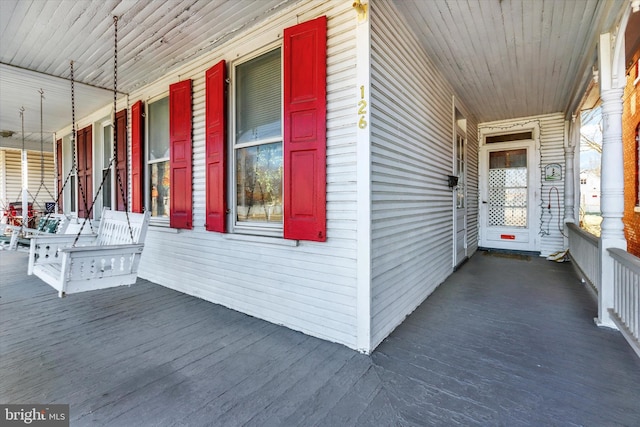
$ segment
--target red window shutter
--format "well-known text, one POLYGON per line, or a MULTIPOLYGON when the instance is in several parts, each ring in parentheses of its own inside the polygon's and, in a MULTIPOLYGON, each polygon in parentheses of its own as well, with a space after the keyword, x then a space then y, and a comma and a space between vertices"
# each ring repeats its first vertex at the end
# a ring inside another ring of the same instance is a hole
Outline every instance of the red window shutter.
POLYGON ((285 29, 283 45, 284 81, 284 237, 290 239, 326 241, 326 33, 326 16, 285 29))
POLYGON ((92 127, 91 125, 77 131, 77 176, 79 188, 78 201, 78 218, 89 218, 92 207, 93 197, 92 172, 92 127))
POLYGON ((57 190, 58 194, 57 197, 58 209, 58 213, 62 213, 63 211, 62 197, 63 187, 63 181, 62 174, 63 176, 62 161, 62 139, 58 139, 56 142, 56 163, 57 185, 57 190))
POLYGON ((170 85, 169 102, 170 161, 170 227, 175 228, 192 229, 192 103, 191 80, 187 80, 170 85))
POLYGON ((226 100, 225 91, 226 65, 224 59, 206 71, 206 222, 205 226, 208 231, 225 232, 226 204, 226 173, 225 169, 226 151, 226 122, 225 118, 226 110, 225 102, 226 100))
POLYGON ((132 185, 131 192, 131 198, 132 212, 141 213, 143 210, 143 150, 144 132, 143 119, 143 108, 142 101, 138 101, 131 108, 131 116, 132 123, 131 130, 132 134, 131 147, 131 155, 132 159, 131 170, 131 181, 132 185))
POLYGON ((117 207, 117 211, 125 211, 127 208, 128 189, 127 170, 127 110, 122 110, 117 112, 115 117, 116 125, 116 138, 117 148, 116 171, 117 175, 115 181, 115 188, 112 190, 116 193, 117 207))

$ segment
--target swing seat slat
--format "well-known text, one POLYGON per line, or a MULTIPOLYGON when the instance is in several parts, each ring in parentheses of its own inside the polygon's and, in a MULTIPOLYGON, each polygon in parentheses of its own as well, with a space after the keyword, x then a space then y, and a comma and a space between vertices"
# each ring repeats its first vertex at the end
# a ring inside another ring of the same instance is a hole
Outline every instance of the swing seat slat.
POLYGON ((57 290, 60 296, 67 294, 118 286, 134 284, 137 278, 138 267, 144 246, 144 241, 149 222, 150 212, 142 214, 129 213, 130 230, 125 213, 104 209, 97 234, 91 234, 75 236, 67 235, 36 236, 31 241, 28 275, 33 274, 57 290), (77 237, 76 247, 72 246, 77 237))

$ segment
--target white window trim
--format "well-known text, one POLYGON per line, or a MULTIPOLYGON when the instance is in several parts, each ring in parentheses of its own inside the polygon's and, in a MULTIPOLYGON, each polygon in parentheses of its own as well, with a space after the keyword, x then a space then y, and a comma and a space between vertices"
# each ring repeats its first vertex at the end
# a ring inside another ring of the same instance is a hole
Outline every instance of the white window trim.
POLYGON ((532 131, 532 139, 527 139, 516 141, 517 142, 536 141, 536 149, 539 148, 540 126, 539 119, 528 120, 522 123, 514 122, 507 122, 483 127, 479 129, 480 142, 480 146, 494 145, 498 143, 493 143, 487 144, 485 139, 489 136, 495 136, 532 131))
POLYGON ((64 213, 78 217, 78 207, 79 203, 78 199, 77 178, 77 173, 71 173, 73 166, 73 158, 72 135, 71 132, 61 137, 62 143, 62 170, 61 176, 63 188, 57 191, 62 191, 62 204, 64 213), (74 192, 76 196, 74 202, 72 199, 72 192, 71 185, 75 182, 76 187, 74 192), (71 210, 71 205, 75 205, 75 210, 71 210))
POLYGON ((236 131, 236 68, 240 65, 276 49, 281 48, 281 96, 282 102, 284 97, 284 74, 283 45, 282 41, 278 40, 237 58, 230 65, 229 93, 228 102, 229 116, 227 137, 228 151, 227 161, 229 165, 226 169, 228 186, 228 214, 229 234, 284 238, 284 223, 277 224, 253 223, 248 222, 239 224, 237 220, 237 199, 236 188, 237 184, 236 171, 236 153, 238 149, 275 142, 281 142, 284 156, 284 102, 281 103, 281 136, 265 139, 258 142, 248 142, 235 145, 236 131))
MULTIPOLYGON (((149 141, 150 136, 149 117, 150 119, 149 108, 150 104, 170 96, 168 90, 161 93, 147 98, 144 104, 144 160, 144 169, 143 176, 144 184, 143 188, 144 194, 144 210, 151 210, 152 203, 151 198, 150 177, 149 168, 151 164, 168 161, 170 165, 170 156, 166 158, 150 160, 149 155, 150 151, 149 147, 150 139, 149 141)), ((169 217, 156 217, 150 216, 149 226, 170 227, 170 205, 169 208, 169 217)))
MULTIPOLYGON (((95 127, 100 129, 100 138, 101 150, 97 153, 95 155, 98 159, 100 174, 94 174, 94 178, 96 181, 93 186, 97 190, 102 182, 103 176, 103 172, 105 169, 104 165, 112 160, 113 154, 113 127, 111 130, 111 135, 109 155, 108 159, 104 159, 104 147, 105 143, 104 136, 104 131, 107 126, 113 126, 112 119, 106 119, 97 123, 95 127)), ((110 169, 110 178, 109 182, 111 191, 110 209, 115 210, 117 207, 117 201, 113 199, 115 195, 114 190, 115 166, 112 162, 110 169)), ((100 194, 102 195, 95 200, 100 209, 94 209, 94 217, 99 217, 104 207, 103 198, 103 193, 100 194)), ((104 187, 101 190, 102 193, 104 191, 104 187)))

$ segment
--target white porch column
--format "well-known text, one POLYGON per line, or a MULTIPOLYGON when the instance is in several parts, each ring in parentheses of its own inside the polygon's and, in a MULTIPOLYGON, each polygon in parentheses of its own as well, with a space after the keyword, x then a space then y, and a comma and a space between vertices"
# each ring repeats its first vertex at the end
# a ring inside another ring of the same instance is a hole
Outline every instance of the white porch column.
POLYGON ((624 234, 624 226, 622 220, 624 208, 623 147, 622 142, 622 117, 623 103, 622 98, 625 81, 624 52, 624 33, 630 9, 629 8, 618 31, 618 38, 609 33, 600 35, 599 55, 600 79, 600 93, 602 105, 603 138, 601 162, 601 211, 603 219, 601 226, 601 235, 599 246, 601 273, 598 295, 598 317, 595 322, 599 325, 618 329, 607 311, 613 306, 614 264, 607 248, 618 248, 626 250, 627 246, 624 234))
POLYGON ((603 121, 603 138, 601 168, 601 209, 603 220, 601 226, 600 252, 601 270, 601 287, 598 294, 598 325, 616 328, 608 313, 608 308, 613 307, 613 260, 608 253, 607 248, 619 248, 626 250, 627 246, 624 234, 624 226, 622 221, 624 206, 624 191, 622 131, 622 97, 623 89, 615 88, 601 92, 603 121))

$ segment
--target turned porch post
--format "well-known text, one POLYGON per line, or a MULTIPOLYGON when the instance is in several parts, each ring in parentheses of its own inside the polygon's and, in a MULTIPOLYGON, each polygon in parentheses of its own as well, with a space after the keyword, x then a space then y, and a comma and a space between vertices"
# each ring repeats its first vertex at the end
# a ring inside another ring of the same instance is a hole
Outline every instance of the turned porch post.
POLYGON ((600 286, 598 290, 598 317, 595 322, 600 326, 616 328, 608 313, 608 309, 613 307, 614 265, 613 260, 607 250, 609 248, 618 248, 626 250, 627 246, 624 234, 624 226, 622 221, 624 206, 623 155, 622 134, 623 87, 625 82, 624 67, 624 43, 618 40, 614 44, 614 39, 610 33, 600 35, 600 50, 599 54, 600 68, 600 89, 602 105, 603 135, 601 166, 601 210, 602 214, 601 235, 599 248, 601 269, 600 286), (622 63, 620 59, 620 46, 622 50, 622 63))

